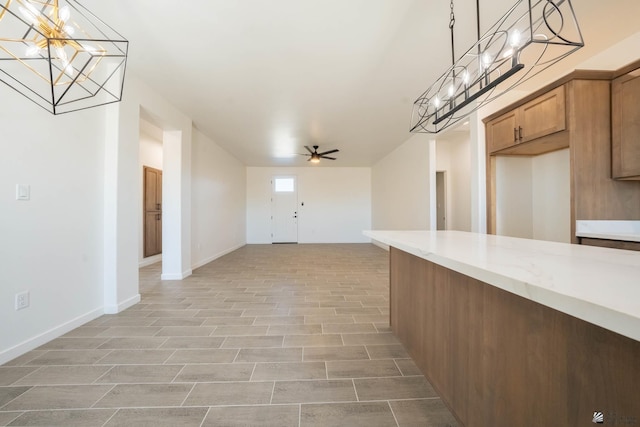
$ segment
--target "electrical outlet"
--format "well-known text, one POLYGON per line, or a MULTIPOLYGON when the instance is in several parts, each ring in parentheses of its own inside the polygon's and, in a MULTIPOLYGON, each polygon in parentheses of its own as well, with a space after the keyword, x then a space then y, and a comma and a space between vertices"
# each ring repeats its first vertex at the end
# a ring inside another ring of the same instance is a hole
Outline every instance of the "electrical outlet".
POLYGON ((29 293, 30 292, 26 291, 22 292, 15 295, 15 308, 16 310, 20 310, 29 307, 30 301, 29 293))

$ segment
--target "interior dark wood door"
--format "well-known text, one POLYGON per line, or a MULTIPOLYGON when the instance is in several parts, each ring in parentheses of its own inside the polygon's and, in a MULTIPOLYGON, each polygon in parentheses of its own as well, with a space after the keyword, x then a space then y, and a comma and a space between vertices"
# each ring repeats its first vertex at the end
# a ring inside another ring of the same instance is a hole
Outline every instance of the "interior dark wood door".
POLYGON ((144 198, 143 202, 144 210, 144 258, 162 253, 162 171, 151 167, 144 166, 144 198))

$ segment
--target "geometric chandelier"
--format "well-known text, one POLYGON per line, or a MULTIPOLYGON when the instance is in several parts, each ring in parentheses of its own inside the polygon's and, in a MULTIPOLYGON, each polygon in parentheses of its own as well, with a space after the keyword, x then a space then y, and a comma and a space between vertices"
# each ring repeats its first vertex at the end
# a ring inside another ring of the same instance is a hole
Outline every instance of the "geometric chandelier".
POLYGON ((0 80, 37 104, 55 115, 121 101, 128 49, 128 41, 81 5, 73 0, 0 0, 0 80))
MULTIPOLYGON (((473 112, 584 46, 582 35, 570 0, 519 0, 508 12, 482 36, 478 35, 478 41, 457 61, 453 58, 453 65, 414 102, 410 131, 416 133, 437 133, 468 117, 473 112), (497 92, 496 87, 504 82, 503 89, 497 92)), ((452 4, 451 21, 450 25, 453 50, 453 25, 455 21, 452 4)), ((479 34, 479 14, 478 10, 478 30, 479 34)))

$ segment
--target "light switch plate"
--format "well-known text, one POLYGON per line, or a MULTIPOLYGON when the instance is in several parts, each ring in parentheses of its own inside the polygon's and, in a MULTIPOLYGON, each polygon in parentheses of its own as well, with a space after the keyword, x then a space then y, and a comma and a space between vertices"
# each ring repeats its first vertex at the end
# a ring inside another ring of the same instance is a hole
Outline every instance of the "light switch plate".
POLYGON ((26 201, 30 200, 30 186, 26 184, 17 184, 16 187, 16 200, 21 200, 26 201))

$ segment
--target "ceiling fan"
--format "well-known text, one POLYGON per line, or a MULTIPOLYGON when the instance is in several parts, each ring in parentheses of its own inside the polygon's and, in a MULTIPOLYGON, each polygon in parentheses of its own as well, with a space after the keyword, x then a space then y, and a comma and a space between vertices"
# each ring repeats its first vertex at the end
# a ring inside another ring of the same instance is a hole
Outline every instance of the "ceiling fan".
POLYGON ((337 159, 326 155, 338 152, 340 151, 337 149, 330 150, 325 152, 319 153, 317 151, 319 147, 318 145, 313 145, 313 151, 307 146, 303 146, 308 150, 310 154, 300 154, 311 158, 307 160, 313 163, 319 163, 321 158, 326 159, 335 160, 337 159))

